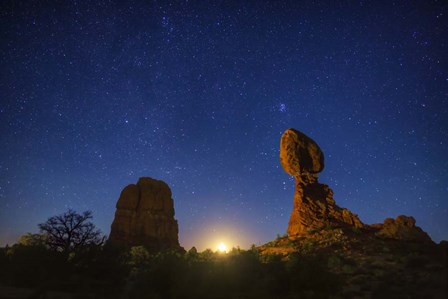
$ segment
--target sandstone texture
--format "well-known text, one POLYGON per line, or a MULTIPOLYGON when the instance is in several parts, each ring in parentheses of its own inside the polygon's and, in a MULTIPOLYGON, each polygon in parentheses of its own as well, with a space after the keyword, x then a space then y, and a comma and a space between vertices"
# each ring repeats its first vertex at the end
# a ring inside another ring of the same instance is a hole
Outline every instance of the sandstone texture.
POLYGON ((283 133, 280 143, 280 161, 282 166, 287 173, 295 177, 295 189, 293 207, 288 226, 287 233, 292 238, 309 234, 324 228, 346 228, 370 232, 381 238, 405 241, 432 242, 429 236, 420 228, 415 225, 415 218, 408 216, 399 216, 395 219, 388 218, 381 224, 366 225, 362 223, 358 216, 347 209, 337 206, 333 197, 333 192, 329 186, 318 182, 318 173, 324 169, 324 157, 322 151, 314 140, 299 131, 290 128, 283 133))
POLYGON ((294 129, 287 129, 281 137, 280 146, 280 161, 282 166, 287 173, 295 177, 295 188, 293 210, 291 214, 287 233, 291 236, 298 236, 303 235, 311 231, 327 226, 349 226, 357 228, 364 228, 365 225, 361 222, 357 215, 336 205, 333 195, 333 191, 327 185, 319 183, 317 174, 323 170, 324 166, 324 158, 323 153, 317 143, 309 137, 302 133, 294 129))
POLYGON ((316 142, 304 134, 294 129, 290 128, 283 133, 280 144, 280 161, 282 166, 287 173, 295 177, 301 175, 321 173, 324 167, 324 157, 322 152, 316 142))
POLYGON ((416 221, 413 217, 409 216, 400 215, 395 219, 389 218, 385 219, 383 224, 372 226, 380 230, 376 234, 377 236, 387 238, 408 241, 431 242, 432 241, 428 234, 419 227, 415 225, 416 221))
POLYGON ((295 177, 295 189, 293 207, 289 222, 288 234, 256 248, 260 254, 268 259, 277 254, 281 259, 295 262, 318 258, 328 270, 342 277, 340 293, 334 293, 334 298, 447 298, 448 286, 447 274, 448 242, 444 241, 436 245, 421 228, 417 227, 415 219, 410 216, 399 216, 395 219, 387 218, 384 223, 368 225, 362 223, 357 215, 347 209, 337 206, 333 197, 333 192, 328 185, 318 183, 318 174, 324 168, 322 151, 316 143, 304 134, 293 129, 288 129, 282 136, 280 144, 280 162, 286 172, 295 177))
POLYGON ((117 202, 115 216, 111 227, 111 231, 108 242, 128 246, 138 246, 142 245, 151 250, 177 249, 181 248, 178 241, 178 224, 174 217, 175 213, 171 191, 169 187, 165 182, 147 177, 141 177, 137 184, 132 184, 127 186, 123 189, 117 202))
POLYGON ((318 183, 317 181, 310 184, 306 184, 300 178, 296 178, 296 187, 294 195, 294 199, 293 210, 291 214, 287 231, 289 236, 300 236, 312 231, 320 229, 324 227, 335 227, 348 226, 361 229, 365 227, 356 214, 354 214, 347 209, 337 206, 333 197, 333 192, 328 185, 318 183))
POLYGON ((279 256, 283 260, 304 261, 318 257, 326 268, 340 277, 340 289, 332 294, 332 298, 448 298, 447 278, 448 268, 448 241, 437 244, 427 239, 427 234, 415 236, 415 229, 412 217, 401 216, 396 219, 386 219, 387 224, 372 225, 364 229, 353 229, 353 227, 323 227, 296 238, 288 236, 278 237, 274 240, 256 248, 260 253, 268 259, 275 255, 279 256), (388 236, 380 236, 379 232, 383 226, 388 228, 388 236), (403 237, 402 233, 408 231, 403 237), (414 237, 409 239, 409 234, 414 237))

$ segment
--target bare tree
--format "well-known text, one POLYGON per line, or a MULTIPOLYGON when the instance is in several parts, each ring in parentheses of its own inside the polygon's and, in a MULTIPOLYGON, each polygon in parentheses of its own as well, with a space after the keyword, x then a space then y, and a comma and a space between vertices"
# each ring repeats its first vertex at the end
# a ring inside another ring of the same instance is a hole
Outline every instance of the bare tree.
POLYGON ((80 214, 73 210, 69 209, 68 211, 62 214, 48 218, 46 222, 38 224, 41 233, 45 234, 47 236, 46 243, 52 249, 62 252, 67 255, 72 252, 78 251, 89 245, 102 245, 105 239, 100 230, 90 221, 93 217, 91 211, 86 211, 80 214))

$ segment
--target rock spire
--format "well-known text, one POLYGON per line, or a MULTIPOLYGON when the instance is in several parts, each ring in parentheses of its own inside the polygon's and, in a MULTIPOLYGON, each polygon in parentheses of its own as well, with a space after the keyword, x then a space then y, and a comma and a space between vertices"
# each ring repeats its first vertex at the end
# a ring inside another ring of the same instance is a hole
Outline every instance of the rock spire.
POLYGON ((144 245, 149 249, 155 251, 167 249, 181 249, 178 240, 178 224, 174 217, 175 213, 171 191, 169 187, 165 182, 147 177, 143 177, 138 180, 137 184, 130 184, 123 189, 117 202, 115 216, 111 228, 109 242, 127 246, 135 246, 144 245))
POLYGON ((303 133, 291 128, 286 130, 281 137, 280 148, 280 161, 282 166, 287 173, 295 177, 295 188, 293 208, 290 218, 287 233, 291 236, 299 236, 305 234, 310 231, 328 226, 350 226, 363 229, 364 225, 357 216, 348 210, 337 206, 333 197, 333 192, 327 185, 318 183, 318 173, 324 169, 324 158, 323 153, 315 141, 303 133))

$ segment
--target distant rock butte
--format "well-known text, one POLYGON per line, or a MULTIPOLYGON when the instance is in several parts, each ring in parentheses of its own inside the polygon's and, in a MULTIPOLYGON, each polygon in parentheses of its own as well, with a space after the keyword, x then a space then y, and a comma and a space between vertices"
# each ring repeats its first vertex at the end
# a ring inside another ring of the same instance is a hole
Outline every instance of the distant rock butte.
POLYGON ((137 184, 130 184, 123 189, 116 205, 116 210, 110 233, 109 242, 127 246, 137 246, 142 245, 147 247, 148 249, 156 251, 166 249, 181 249, 178 240, 178 224, 174 217, 175 214, 171 190, 165 182, 147 177, 143 177, 139 179, 137 184))
POLYGON ((324 158, 323 153, 315 141, 304 134, 294 129, 287 129, 282 135, 280 143, 280 161, 282 166, 287 173, 295 177, 295 189, 293 205, 293 209, 290 218, 287 232, 290 237, 302 236, 319 229, 326 227, 351 227, 362 230, 377 231, 376 235, 380 237, 397 239, 402 240, 430 240, 429 236, 418 227, 415 226, 415 218, 404 216, 399 216, 396 220, 388 219, 382 224, 373 225, 369 226, 362 223, 358 216, 347 209, 337 206, 333 197, 333 192, 329 186, 318 182, 318 173, 322 171, 324 167, 324 158))

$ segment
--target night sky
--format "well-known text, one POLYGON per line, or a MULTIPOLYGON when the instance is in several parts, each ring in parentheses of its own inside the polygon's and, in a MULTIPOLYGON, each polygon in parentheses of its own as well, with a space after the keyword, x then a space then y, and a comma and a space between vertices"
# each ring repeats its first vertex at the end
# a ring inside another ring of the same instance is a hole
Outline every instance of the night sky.
POLYGON ((246 248, 251 244, 263 244, 286 232, 293 202, 294 182, 279 164, 279 141, 284 130, 293 127, 313 138, 324 151, 326 166, 318 179, 333 189, 336 203, 358 214, 365 223, 376 223, 401 214, 414 216, 421 227, 437 242, 448 237, 448 7, 445 1, 396 2, 390 1, 331 2, 291 1, 136 1, 131 4, 121 1, 1 1, 0 34, 1 41, 0 72, 0 245, 13 244, 25 232, 37 232, 37 224, 70 208, 80 211, 92 210, 98 227, 108 235, 120 191, 143 175, 163 180, 172 188, 181 245, 188 249, 194 245, 199 249, 215 248, 218 242, 246 248))

